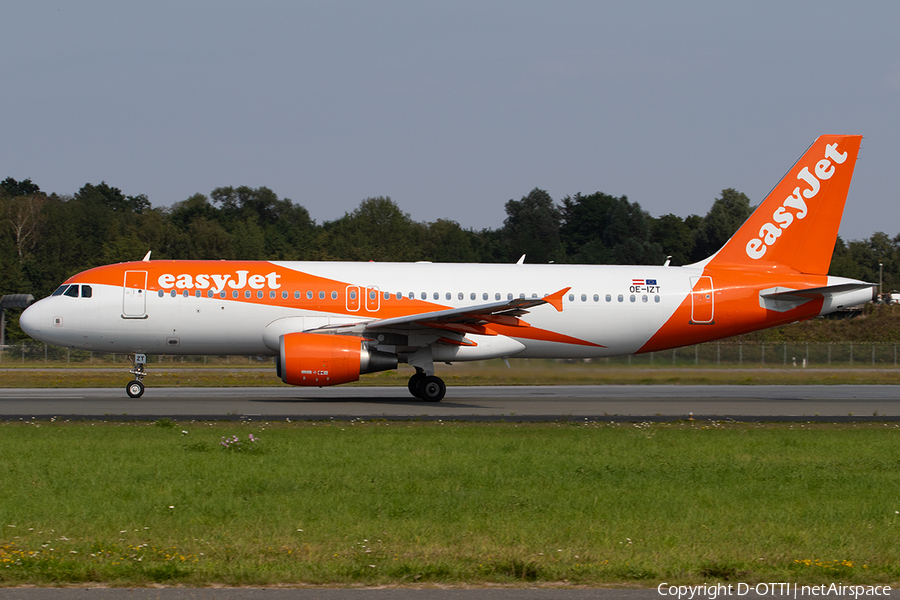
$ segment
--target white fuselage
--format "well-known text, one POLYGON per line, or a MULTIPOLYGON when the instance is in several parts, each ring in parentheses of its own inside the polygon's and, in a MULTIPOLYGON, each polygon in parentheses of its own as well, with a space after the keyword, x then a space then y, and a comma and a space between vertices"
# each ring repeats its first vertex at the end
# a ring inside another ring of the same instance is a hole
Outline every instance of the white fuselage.
MULTIPOLYGON (((323 326, 370 321, 396 315, 413 296, 419 313, 423 302, 432 310, 480 305, 516 297, 540 298, 567 286, 572 288, 564 295, 561 313, 546 305, 535 307, 522 317, 532 328, 579 339, 591 345, 512 336, 522 347, 515 355, 522 357, 590 357, 628 354, 637 352, 691 294, 691 278, 700 276, 702 269, 682 267, 393 263, 279 262, 270 264, 299 275, 266 282, 260 289, 225 289, 225 299, 212 282, 206 289, 161 287, 152 275, 143 296, 144 309, 126 309, 128 291, 124 286, 90 282, 92 297, 51 296, 30 307, 26 321, 34 323, 35 337, 53 344, 95 351, 158 354, 243 354, 274 355, 278 350, 264 340, 265 329, 274 322, 290 317, 293 330, 308 330, 323 326), (315 302, 322 291, 328 300, 336 292, 341 310, 305 306, 307 292, 313 292, 315 302), (342 302, 349 286, 377 292, 377 299, 367 296, 356 303, 342 302), (255 303, 260 292, 267 301, 274 292, 274 303, 255 303)), ((484 358, 472 351, 473 359, 484 358)))

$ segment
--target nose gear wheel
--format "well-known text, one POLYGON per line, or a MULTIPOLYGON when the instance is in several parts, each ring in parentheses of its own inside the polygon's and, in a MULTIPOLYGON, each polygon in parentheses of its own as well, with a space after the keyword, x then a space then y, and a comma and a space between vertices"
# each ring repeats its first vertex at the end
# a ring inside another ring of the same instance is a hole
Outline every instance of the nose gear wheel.
POLYGON ((144 386, 142 382, 138 380, 132 380, 127 384, 126 388, 126 392, 130 398, 137 398, 141 397, 144 392, 144 386))
POLYGON ((146 374, 145 368, 146 360, 146 355, 142 354, 128 355, 128 357, 134 367, 129 371, 135 378, 126 385, 126 392, 130 398, 138 398, 142 396, 145 390, 145 386, 142 382, 146 374))

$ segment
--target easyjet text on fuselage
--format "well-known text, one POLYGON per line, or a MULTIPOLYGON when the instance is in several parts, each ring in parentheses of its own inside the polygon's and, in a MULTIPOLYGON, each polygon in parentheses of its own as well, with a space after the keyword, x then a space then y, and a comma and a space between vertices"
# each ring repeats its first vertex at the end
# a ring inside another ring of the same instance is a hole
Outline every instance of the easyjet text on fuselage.
POLYGON ((210 289, 216 293, 224 291, 226 287, 237 290, 247 287, 258 290, 263 288, 278 289, 282 286, 277 282, 281 275, 273 271, 265 275, 253 274, 246 270, 238 270, 233 273, 225 274, 193 274, 183 273, 175 275, 167 273, 159 276, 157 281, 161 289, 175 288, 184 290, 191 289, 205 290, 210 289))

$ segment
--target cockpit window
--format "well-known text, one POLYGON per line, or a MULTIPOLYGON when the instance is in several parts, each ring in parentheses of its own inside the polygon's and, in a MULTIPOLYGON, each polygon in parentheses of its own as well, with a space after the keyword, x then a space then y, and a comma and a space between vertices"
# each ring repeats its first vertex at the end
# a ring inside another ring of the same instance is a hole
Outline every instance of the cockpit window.
POLYGON ((79 285, 71 285, 64 293, 64 295, 75 298, 79 296, 79 285))
POLYGON ((52 296, 58 296, 63 294, 69 286, 67 285, 62 285, 54 291, 51 295, 52 296))
POLYGON ((81 297, 84 298, 91 298, 92 296, 92 290, 91 286, 87 285, 82 285, 81 288, 81 297))

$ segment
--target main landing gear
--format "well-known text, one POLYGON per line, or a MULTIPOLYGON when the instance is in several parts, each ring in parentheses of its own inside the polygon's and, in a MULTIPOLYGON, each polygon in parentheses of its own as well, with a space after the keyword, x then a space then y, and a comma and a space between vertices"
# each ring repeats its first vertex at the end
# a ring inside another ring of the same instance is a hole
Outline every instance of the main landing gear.
POLYGON ((439 402, 444 396, 446 392, 446 386, 440 378, 434 375, 428 376, 424 371, 417 368, 416 373, 409 378, 408 387, 411 394, 415 397, 425 401, 439 402))
POLYGON ((128 355, 134 367, 128 372, 136 378, 126 385, 126 392, 130 398, 140 398, 144 392, 145 388, 142 381, 146 374, 145 368, 146 358, 145 354, 128 355))

